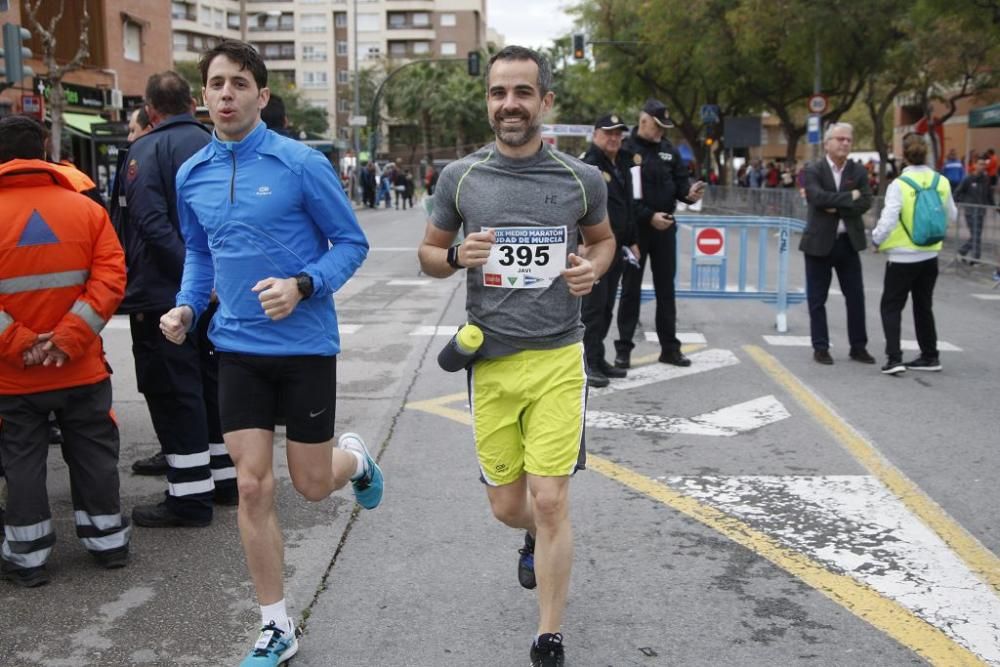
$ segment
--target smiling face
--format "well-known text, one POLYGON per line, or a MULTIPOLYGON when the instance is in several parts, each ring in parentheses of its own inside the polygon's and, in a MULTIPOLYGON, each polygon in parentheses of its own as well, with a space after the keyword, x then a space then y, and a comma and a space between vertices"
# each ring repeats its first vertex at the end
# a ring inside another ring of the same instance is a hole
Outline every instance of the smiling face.
POLYGON ((538 66, 533 60, 496 60, 490 69, 487 93, 488 116, 491 127, 495 133, 498 149, 507 156, 518 157, 529 155, 538 150, 540 141, 540 130, 543 116, 551 109, 555 94, 550 91, 542 95, 538 85, 538 66))
POLYGON ((270 95, 268 88, 258 88, 251 72, 223 55, 218 55, 209 64, 204 91, 205 102, 219 138, 224 141, 240 141, 251 132, 260 120, 260 112, 266 105, 270 95))
POLYGON ((593 143, 599 148, 613 161, 614 161, 622 145, 624 130, 620 129, 605 130, 601 129, 595 129, 593 137, 593 143))

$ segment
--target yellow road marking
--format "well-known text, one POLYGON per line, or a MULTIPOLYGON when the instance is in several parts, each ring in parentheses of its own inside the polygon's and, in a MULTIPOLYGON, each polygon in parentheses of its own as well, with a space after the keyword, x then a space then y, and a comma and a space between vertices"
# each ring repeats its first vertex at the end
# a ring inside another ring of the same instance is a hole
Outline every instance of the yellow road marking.
POLYGON ((831 572, 820 563, 783 545, 736 518, 658 482, 595 455, 588 454, 588 468, 668 506, 694 519, 765 558, 777 566, 802 580, 829 598, 915 652, 932 664, 950 667, 962 665, 985 665, 976 655, 953 641, 938 628, 925 621, 898 603, 885 597, 849 576, 831 572))
POLYGON ((742 347, 757 364, 802 405, 858 462, 897 496, 911 512, 936 533, 965 563, 974 572, 996 592, 1000 592, 1000 559, 953 519, 947 512, 882 455, 875 446, 846 422, 828 405, 771 355, 758 346, 748 345, 742 347))
MULTIPOLYGON (((736 518, 667 486, 596 455, 588 454, 588 468, 662 503, 694 519, 759 555, 810 585, 824 595, 913 651, 932 664, 950 667, 985 665, 975 654, 955 642, 942 631, 893 600, 887 598, 853 578, 830 571, 822 563, 792 549, 736 518)), ((877 450, 800 382, 775 359, 756 346, 744 346, 745 351, 819 421, 874 475, 899 497, 911 510, 940 535, 945 542, 996 590, 998 578, 997 558, 958 525, 935 503, 879 454, 877 450)), ((432 399, 407 403, 406 408, 424 411, 471 426, 471 414, 448 405, 468 399, 465 391, 432 399)), ((657 355, 634 359, 634 366, 657 361, 657 355)), ((685 353, 706 347, 700 344, 682 347, 685 353)))

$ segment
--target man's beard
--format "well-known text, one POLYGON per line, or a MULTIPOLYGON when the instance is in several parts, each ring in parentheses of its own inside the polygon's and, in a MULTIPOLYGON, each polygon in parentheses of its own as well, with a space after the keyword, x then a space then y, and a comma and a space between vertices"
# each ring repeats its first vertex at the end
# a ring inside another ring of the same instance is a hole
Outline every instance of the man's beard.
POLYGON ((520 147, 526 145, 536 137, 541 126, 540 116, 533 120, 528 116, 521 114, 510 114, 506 117, 518 117, 524 119, 526 123, 522 129, 504 128, 501 121, 494 116, 490 116, 490 125, 498 140, 507 145, 513 147, 520 147))

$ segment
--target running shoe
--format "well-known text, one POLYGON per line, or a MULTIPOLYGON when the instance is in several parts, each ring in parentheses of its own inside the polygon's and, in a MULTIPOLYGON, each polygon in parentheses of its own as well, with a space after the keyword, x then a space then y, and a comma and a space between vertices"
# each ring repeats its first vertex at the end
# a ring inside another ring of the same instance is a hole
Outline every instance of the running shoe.
POLYGON ((293 623, 290 631, 283 631, 272 622, 262 628, 261 633, 248 656, 240 663, 240 667, 273 667, 285 662, 296 654, 298 646, 293 623))
POLYGON ((921 355, 920 357, 905 363, 906 368, 912 370, 937 372, 942 370, 942 366, 938 357, 928 357, 921 355))
POLYGON ((374 509, 380 504, 383 493, 383 475, 381 469, 370 454, 361 436, 355 433, 343 433, 338 440, 338 448, 359 453, 364 461, 364 473, 360 479, 351 480, 357 501, 364 509, 374 509))
POLYGON ((907 366, 903 363, 901 359, 894 359, 890 358, 882 367, 880 371, 884 374, 896 375, 904 372, 907 370, 907 366))
POLYGON ((518 579, 521 586, 527 589, 533 589, 537 586, 535 577, 533 556, 534 554, 535 541, 529 532, 525 532, 524 547, 519 550, 518 575, 518 579))
POLYGON ((565 657, 563 645, 563 638, 561 633, 546 633, 539 636, 537 640, 532 643, 530 653, 531 667, 563 667, 565 664, 565 657))

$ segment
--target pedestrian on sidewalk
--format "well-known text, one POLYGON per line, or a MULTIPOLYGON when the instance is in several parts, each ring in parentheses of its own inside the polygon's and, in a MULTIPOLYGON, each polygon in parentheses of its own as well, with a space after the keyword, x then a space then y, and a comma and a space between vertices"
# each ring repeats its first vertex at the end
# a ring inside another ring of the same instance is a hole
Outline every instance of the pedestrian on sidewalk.
MULTIPOLYGON (((922 188, 929 188, 938 172, 925 165, 928 149, 923 135, 912 133, 905 136, 903 142, 903 156, 907 165, 899 177, 889 184, 878 223, 871 235, 879 253, 886 253, 887 259, 880 309, 886 344, 887 363, 881 368, 883 373, 896 374, 909 370, 938 371, 942 369, 937 346, 937 336, 932 306, 934 289, 938 273, 938 254, 943 246, 941 242, 919 247, 911 238, 916 207, 917 190, 902 180, 906 177, 922 188), (914 325, 921 354, 915 359, 903 364, 901 346, 901 315, 908 296, 912 296, 914 325)), ((957 209, 953 201, 948 180, 942 177, 938 179, 937 192, 950 224, 957 219, 957 209)))
POLYGON ((859 163, 848 159, 853 141, 853 127, 847 123, 834 123, 827 128, 824 137, 825 157, 810 163, 805 169, 805 189, 808 208, 807 223, 799 245, 805 260, 807 301, 809 310, 811 339, 814 359, 818 364, 831 365, 835 362, 829 352, 830 344, 826 310, 826 303, 833 273, 835 270, 846 305, 850 359, 874 365, 875 359, 868 352, 864 305, 864 289, 860 253, 867 245, 862 216, 873 203, 866 169, 859 163))
POLYGON ((519 583, 527 589, 538 587, 539 622, 530 649, 531 666, 564 665, 562 619, 568 592, 573 550, 569 508, 569 479, 583 465, 586 385, 579 300, 610 265, 617 247, 606 214, 606 189, 598 171, 542 142, 540 133, 542 118, 553 106, 552 71, 543 55, 526 48, 510 45, 491 57, 487 67, 487 111, 497 141, 443 168, 436 188, 435 206, 418 251, 422 271, 441 279, 467 268, 467 308, 469 320, 483 330, 487 339, 469 373, 470 402, 480 471, 495 518, 509 526, 526 532, 518 566, 519 583), (460 229, 466 234, 461 244, 453 245, 460 229), (577 246, 578 232, 586 245, 577 246))
POLYGON ((983 155, 976 159, 974 171, 963 179, 954 191, 954 199, 960 203, 968 206, 961 207, 964 211, 966 223, 969 229, 970 237, 958 250, 958 254, 963 258, 971 253, 973 260, 979 260, 981 256, 983 227, 985 215, 989 207, 995 206, 994 198, 987 169, 987 157, 983 155))
POLYGON ((261 633, 242 666, 272 666, 288 660, 299 649, 294 626, 285 604, 283 578, 283 544, 275 504, 276 485, 273 464, 275 418, 280 412, 286 420, 288 470, 295 489, 308 500, 319 501, 350 482, 361 507, 373 510, 382 500, 382 474, 359 435, 346 433, 332 446, 336 401, 336 362, 340 344, 332 295, 346 283, 367 256, 368 244, 330 162, 320 152, 269 131, 259 116, 269 97, 266 66, 257 51, 247 43, 229 39, 204 53, 199 64, 209 113, 216 127, 211 142, 184 164, 177 176, 178 208, 187 251, 177 305, 160 319, 160 328, 168 340, 180 345, 206 310, 214 284, 221 306, 208 331, 219 356, 219 404, 225 443, 236 466, 239 491, 238 523, 247 563, 261 609, 261 633))
POLYGON ((39 122, 19 115, 0 119, 0 209, 5 223, 0 227, 0 384, 0 457, 6 467, 8 497, 2 516, 3 539, 0 551, 0 575, 18 585, 31 588, 49 582, 46 564, 56 539, 45 481, 49 441, 48 416, 54 412, 63 430, 62 454, 69 469, 76 534, 99 565, 110 569, 127 565, 131 528, 121 511, 118 474, 119 432, 112 410, 112 388, 100 334, 124 295, 126 278, 123 254, 105 209, 81 194, 63 171, 45 160, 45 129, 39 122))

